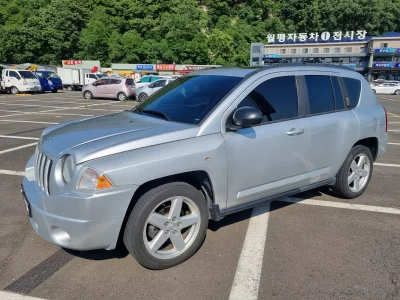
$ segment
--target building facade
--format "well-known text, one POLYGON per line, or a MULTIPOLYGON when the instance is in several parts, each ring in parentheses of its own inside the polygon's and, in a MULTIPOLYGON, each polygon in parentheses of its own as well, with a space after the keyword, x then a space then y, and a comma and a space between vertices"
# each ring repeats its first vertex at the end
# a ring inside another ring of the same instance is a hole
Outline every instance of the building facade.
POLYGON ((378 36, 367 36, 365 30, 356 30, 358 31, 312 33, 288 34, 271 34, 267 35, 267 43, 261 48, 259 43, 252 43, 251 50, 251 58, 250 65, 267 65, 273 63, 321 63, 339 65, 352 68, 361 73, 370 80, 379 79, 400 80, 400 33, 396 32, 391 32, 378 36))

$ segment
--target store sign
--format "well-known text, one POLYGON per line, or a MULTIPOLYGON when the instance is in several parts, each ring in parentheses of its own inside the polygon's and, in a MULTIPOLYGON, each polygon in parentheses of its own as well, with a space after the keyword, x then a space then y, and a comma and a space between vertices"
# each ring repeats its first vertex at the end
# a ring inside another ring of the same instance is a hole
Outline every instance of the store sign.
POLYGON ((396 63, 395 66, 396 68, 400 68, 400 63, 396 63))
POLYGON ((283 43, 291 41, 292 42, 297 42, 295 41, 304 42, 331 41, 338 41, 336 42, 345 41, 351 41, 355 40, 362 41, 366 38, 367 31, 363 30, 358 30, 354 31, 344 31, 346 32, 339 31, 331 32, 326 31, 319 34, 318 32, 308 33, 292 33, 286 34, 282 33, 278 34, 268 34, 266 38, 268 43, 283 43))
POLYGON ((156 66, 156 70, 171 71, 175 70, 175 64, 157 64, 156 66))
POLYGON ((66 65, 79 65, 83 63, 83 61, 81 60, 67 60, 63 61, 63 64, 66 65))
POLYGON ((393 63, 382 63, 376 62, 378 63, 373 63, 373 65, 371 66, 378 68, 389 68, 393 67, 393 63))
POLYGON ((278 58, 279 57, 278 54, 265 54, 264 53, 263 58, 278 58))
POLYGON ((187 71, 195 71, 204 69, 209 68, 212 66, 203 65, 205 66, 200 66, 186 65, 188 66, 184 66, 182 70, 187 71))
POLYGON ((136 65, 136 69, 139 70, 154 70, 154 66, 152 65, 136 65))
MULTIPOLYGON (((380 48, 378 49, 374 49, 374 52, 377 53, 393 53, 395 49, 393 48, 380 48)), ((398 52, 399 49, 396 49, 396 52, 398 52)))

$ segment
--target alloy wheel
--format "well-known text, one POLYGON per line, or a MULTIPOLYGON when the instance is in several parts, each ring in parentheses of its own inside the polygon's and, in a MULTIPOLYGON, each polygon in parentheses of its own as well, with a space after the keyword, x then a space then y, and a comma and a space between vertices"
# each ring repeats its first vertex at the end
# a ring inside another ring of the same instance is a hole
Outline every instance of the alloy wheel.
POLYGON ((350 190, 354 192, 358 192, 364 188, 368 181, 370 174, 371 167, 369 157, 362 153, 355 157, 350 166, 348 174, 348 183, 350 190))

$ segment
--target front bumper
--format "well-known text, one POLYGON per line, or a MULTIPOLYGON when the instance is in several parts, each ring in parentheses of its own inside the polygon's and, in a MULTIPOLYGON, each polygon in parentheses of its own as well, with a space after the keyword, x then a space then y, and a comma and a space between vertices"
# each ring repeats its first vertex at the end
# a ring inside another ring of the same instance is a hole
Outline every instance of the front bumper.
POLYGON ((91 194, 87 193, 74 192, 57 195, 48 196, 41 190, 34 178, 33 159, 31 158, 26 169, 26 176, 23 181, 22 190, 25 195, 30 207, 30 221, 33 228, 38 235, 47 241, 66 248, 78 250, 104 249, 111 250, 115 248, 117 243, 120 230, 128 207, 132 197, 138 186, 115 187, 104 192, 91 194))
POLYGON ((19 91, 24 92, 40 92, 41 90, 41 86, 39 85, 32 86, 30 85, 23 85, 19 87, 19 91))

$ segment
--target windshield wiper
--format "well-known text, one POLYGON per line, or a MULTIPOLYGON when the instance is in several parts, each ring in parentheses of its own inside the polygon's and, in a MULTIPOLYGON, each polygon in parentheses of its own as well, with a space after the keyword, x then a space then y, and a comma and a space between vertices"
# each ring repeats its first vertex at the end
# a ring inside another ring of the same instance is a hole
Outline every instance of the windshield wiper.
POLYGON ((160 111, 154 110, 145 110, 147 109, 143 110, 139 109, 137 110, 141 113, 144 113, 154 115, 163 117, 165 120, 169 121, 173 121, 169 116, 164 113, 160 111))

